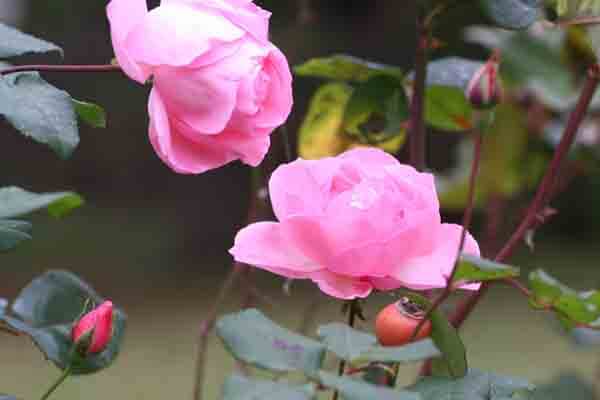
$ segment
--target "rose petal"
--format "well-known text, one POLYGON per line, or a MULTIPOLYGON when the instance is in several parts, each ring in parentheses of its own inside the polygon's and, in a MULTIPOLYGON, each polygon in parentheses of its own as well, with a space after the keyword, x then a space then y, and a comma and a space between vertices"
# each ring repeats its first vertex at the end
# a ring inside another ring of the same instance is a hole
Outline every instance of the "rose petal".
POLYGON ((320 290, 329 295, 340 299, 344 299, 367 298, 374 288, 370 282, 332 273, 326 270, 322 270, 311 274, 311 279, 318 284, 320 290))

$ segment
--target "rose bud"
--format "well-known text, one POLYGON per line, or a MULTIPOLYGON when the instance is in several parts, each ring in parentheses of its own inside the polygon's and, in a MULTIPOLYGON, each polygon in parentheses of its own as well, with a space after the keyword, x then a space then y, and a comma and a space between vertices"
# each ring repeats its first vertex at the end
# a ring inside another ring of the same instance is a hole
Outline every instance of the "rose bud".
POLYGON ((106 301, 79 319, 79 321, 73 326, 71 334, 72 340, 75 344, 79 352, 83 354, 93 354, 102 352, 106 348, 112 337, 113 323, 113 305, 111 301, 106 301))
MULTIPOLYGON (((425 316, 424 310, 418 305, 407 298, 403 298, 399 301, 391 304, 385 307, 377 316, 375 324, 376 335, 380 344, 384 346, 401 346, 410 342, 414 332, 425 316)), ((416 341, 429 336, 431 332, 431 324, 428 320, 420 329, 414 339, 416 341)))
POLYGON ((474 75, 466 88, 465 95, 468 100, 474 108, 485 109, 496 106, 500 101, 502 97, 502 85, 499 76, 499 56, 496 52, 474 75))

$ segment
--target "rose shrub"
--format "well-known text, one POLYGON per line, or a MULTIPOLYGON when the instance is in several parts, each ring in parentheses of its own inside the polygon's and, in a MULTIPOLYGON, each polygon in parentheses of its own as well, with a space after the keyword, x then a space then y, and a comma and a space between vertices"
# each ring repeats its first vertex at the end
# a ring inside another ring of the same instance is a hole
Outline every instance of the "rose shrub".
MULTIPOLYGON (((444 287, 454 265, 462 228, 457 225, 442 223, 433 175, 417 172, 414 168, 399 163, 395 158, 378 149, 355 149, 336 157, 317 160, 298 160, 279 167, 273 174, 269 183, 270 198, 279 223, 259 222, 242 229, 236 236, 234 247, 230 251, 237 261, 253 265, 289 278, 312 279, 324 293, 338 298, 347 299, 368 296, 373 289, 388 290, 404 287, 420 290, 444 287)), ((468 234, 464 251, 479 256, 478 243, 468 234)), ((468 285, 463 288, 472 289, 478 285, 468 285)))
POLYGON ((292 77, 285 55, 268 40, 270 13, 253 4, 252 0, 163 0, 159 7, 148 12, 145 0, 112 0, 107 9, 115 53, 120 66, 129 77, 141 83, 153 77, 153 87, 149 101, 150 127, 149 132, 152 145, 160 158, 175 171, 181 173, 201 173, 238 159, 255 167, 262 161, 270 145, 270 134, 287 119, 292 107, 292 77))

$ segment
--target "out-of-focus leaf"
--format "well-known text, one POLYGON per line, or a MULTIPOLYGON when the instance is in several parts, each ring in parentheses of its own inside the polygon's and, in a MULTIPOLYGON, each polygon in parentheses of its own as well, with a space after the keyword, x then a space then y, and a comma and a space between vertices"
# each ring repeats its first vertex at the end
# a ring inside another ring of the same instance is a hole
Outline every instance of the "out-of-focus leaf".
POLYGON ((422 400, 438 400, 442 399, 455 400, 505 400, 514 399, 529 400, 534 393, 535 388, 526 381, 522 379, 505 377, 489 373, 476 370, 470 370, 468 374, 462 378, 458 379, 454 379, 443 377, 426 377, 421 379, 413 386, 408 389, 417 392, 422 396, 422 400))
POLYGON ((486 15, 498 26, 503 28, 519 30, 527 28, 539 19, 542 14, 543 0, 479 0, 482 8, 486 15))
POLYGON ((0 58, 4 59, 31 53, 37 53, 58 52, 62 56, 63 52, 61 48, 54 44, 44 40, 36 38, 4 24, 0 23, 0 58))
POLYGON ((594 390, 591 384, 579 376, 575 373, 563 373, 551 382, 537 387, 533 400, 571 400, 575 399, 580 400, 595 400, 594 390))
POLYGON ((0 252, 6 251, 11 249, 18 245, 20 242, 31 239, 32 226, 29 222, 16 220, 0 219, 0 252))
POLYGON ((71 329, 72 325, 79 317, 86 303, 90 300, 96 304, 102 303, 105 299, 100 296, 87 284, 71 273, 66 271, 50 271, 33 280, 28 286, 23 289, 11 307, 12 315, 1 315, 0 319, 13 329, 28 335, 42 352, 59 368, 64 370, 70 364, 73 374, 87 374, 96 372, 109 366, 118 355, 124 335, 126 316, 119 308, 114 308, 113 327, 113 334, 110 342, 104 351, 84 357, 72 352, 71 329))
POLYGON ((69 157, 79 143, 79 136, 76 115, 71 97, 67 92, 60 90, 44 81, 38 73, 26 72, 0 77, 0 113, 13 127, 26 136, 53 149, 61 158, 65 159, 69 157))
POLYGON ((431 339, 424 339, 419 341, 401 346, 374 346, 358 356, 357 361, 363 361, 403 363, 422 361, 433 358, 440 357, 441 353, 440 351, 431 339))
POLYGON ((427 81, 427 86, 438 86, 453 87, 458 89, 464 91, 475 74, 485 63, 458 57, 449 57, 433 61, 428 64, 427 81))
MULTIPOLYGON (((467 374, 468 368, 465 347, 457 331, 440 311, 436 310, 431 315, 430 319, 432 327, 431 338, 443 356, 436 362, 442 363, 449 374, 455 378, 462 378, 467 374)), ((431 302, 426 298, 417 294, 411 293, 406 296, 419 305, 427 311, 431 306, 431 302)))
POLYGON ((344 55, 333 55, 333 56, 321 58, 314 58, 294 68, 295 75, 337 80, 361 82, 367 80, 373 76, 383 74, 393 76, 401 80, 403 76, 402 70, 396 67, 367 61, 352 56, 344 55))
POLYGON ((454 278, 455 282, 479 282, 502 279, 509 278, 513 278, 519 276, 520 272, 518 268, 508 265, 498 263, 471 255, 463 254, 461 258, 454 278))
POLYGON ((472 117, 473 109, 466 98, 463 91, 453 87, 432 85, 427 88, 425 94, 425 119, 428 124, 438 129, 448 131, 465 131, 472 128, 472 117))
MULTIPOLYGON (((352 148, 364 145, 344 132, 343 121, 346 107, 353 91, 351 86, 341 83, 329 83, 320 87, 312 98, 305 118, 300 128, 298 142, 298 154, 305 159, 317 159, 337 155, 352 148)), ((406 136, 400 135, 378 144, 377 147, 389 152, 397 152, 404 142, 406 136)))
POLYGON ((83 199, 75 193, 71 192, 41 193, 33 193, 17 187, 0 188, 0 218, 10 218, 26 214, 47 207, 49 214, 56 217, 60 217, 65 215, 74 208, 78 207, 83 203, 83 199))
POLYGON ((344 117, 345 132, 355 137, 358 141, 373 144, 384 142, 391 138, 405 135, 401 124, 409 119, 409 106, 402 82, 398 79, 390 76, 376 75, 359 85, 353 92, 346 106, 344 117))
POLYGON ((557 15, 567 18, 572 18, 586 16, 595 16, 600 15, 600 0, 547 0, 547 3, 551 5, 555 8, 557 15))
POLYGON ((339 392, 344 400, 421 400, 420 396, 416 393, 407 391, 395 390, 352 379, 345 377, 340 377, 321 370, 316 378, 320 381, 323 386, 336 390, 339 392))
POLYGON ((290 331, 276 324, 255 308, 234 314, 227 315, 219 319, 216 326, 218 335, 230 353, 237 359, 264 369, 276 371, 294 371, 315 372, 319 370, 322 364, 325 352, 325 346, 318 342, 290 331))
POLYGON ((260 380, 256 380, 237 375, 232 375, 226 381, 223 388, 222 400, 311 400, 315 398, 316 392, 314 385, 294 386, 279 382, 260 380))
POLYGON ((85 122, 92 127, 97 128, 106 128, 106 114, 104 109, 100 106, 96 104, 91 103, 72 99, 74 104, 77 115, 85 122))

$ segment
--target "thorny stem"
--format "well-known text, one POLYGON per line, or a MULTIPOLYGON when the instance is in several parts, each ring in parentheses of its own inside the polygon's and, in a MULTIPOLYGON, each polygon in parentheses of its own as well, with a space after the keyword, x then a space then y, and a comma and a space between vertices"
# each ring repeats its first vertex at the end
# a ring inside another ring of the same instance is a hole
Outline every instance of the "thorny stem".
MULTIPOLYGON (((576 137, 579 128, 586 114, 594 94, 600 82, 600 65, 596 64, 589 68, 586 80, 578 102, 575 109, 570 116, 564 133, 551 162, 524 219, 508 241, 494 259, 498 262, 502 262, 511 256, 530 230, 535 228, 543 222, 540 218, 540 214, 545 208, 551 199, 550 195, 553 191, 562 165, 576 137)), ((459 304, 454 312, 450 317, 450 322, 457 328, 463 324, 483 296, 489 288, 490 283, 483 283, 480 289, 466 298, 463 302, 459 304)))
POLYGON ((410 164, 420 171, 424 171, 426 164, 426 134, 424 117, 425 99, 425 90, 427 71, 427 61, 429 42, 429 27, 426 23, 426 17, 422 9, 418 9, 416 21, 417 43, 415 57, 415 73, 413 85, 413 92, 410 110, 411 117, 410 122, 409 148, 410 152, 410 164))
MULTIPOLYGON (((358 316, 359 299, 355 299, 350 302, 348 309, 348 326, 353 327, 356 321, 356 317, 358 316)), ((338 370, 338 375, 341 377, 344 373, 346 365, 345 360, 340 360, 338 370)), ((337 390, 333 392, 332 400, 338 400, 339 394, 337 390)))
POLYGON ((0 70, 0 75, 5 75, 13 73, 33 71, 44 72, 69 72, 73 73, 106 72, 114 72, 122 70, 120 66, 109 64, 101 65, 27 65, 17 66, 0 70))
POLYGON ((44 400, 48 399, 65 380, 70 376, 71 372, 71 366, 68 366, 63 372, 62 374, 52 385, 44 394, 40 399, 40 400, 44 400))

